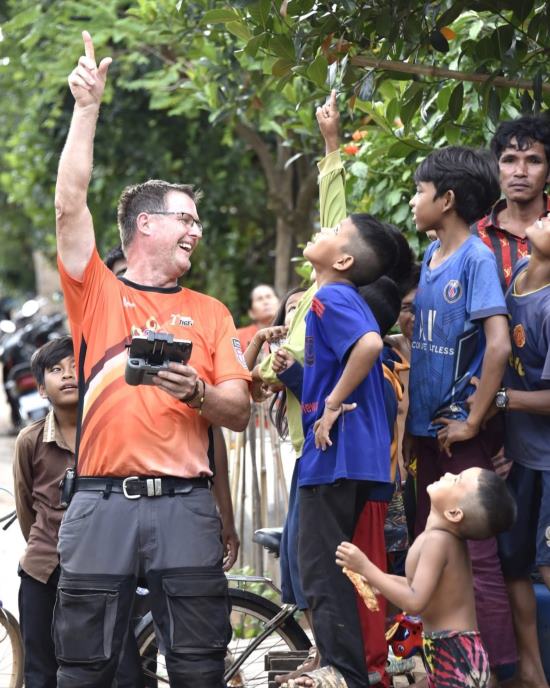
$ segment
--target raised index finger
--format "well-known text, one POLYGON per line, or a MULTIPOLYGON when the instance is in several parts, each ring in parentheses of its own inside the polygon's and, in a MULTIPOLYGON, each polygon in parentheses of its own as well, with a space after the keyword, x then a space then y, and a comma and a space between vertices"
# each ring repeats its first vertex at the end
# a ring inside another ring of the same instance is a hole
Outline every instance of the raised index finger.
POLYGON ((91 35, 88 31, 82 31, 82 37, 84 42, 85 54, 87 58, 89 58, 95 62, 95 52, 93 43, 91 35))
POLYGON ((337 110, 336 91, 334 88, 331 92, 328 103, 332 111, 336 111, 337 110))

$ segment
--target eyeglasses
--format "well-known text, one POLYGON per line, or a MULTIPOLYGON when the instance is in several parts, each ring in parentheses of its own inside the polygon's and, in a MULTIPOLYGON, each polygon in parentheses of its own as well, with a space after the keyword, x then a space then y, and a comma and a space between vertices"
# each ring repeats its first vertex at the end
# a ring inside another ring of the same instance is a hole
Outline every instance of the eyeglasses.
POLYGON ((203 226, 201 222, 189 214, 184 212, 178 211, 145 211, 149 214, 153 215, 170 215, 177 216, 177 220, 181 222, 186 229, 191 229, 195 227, 198 233, 202 236, 203 230, 203 226))

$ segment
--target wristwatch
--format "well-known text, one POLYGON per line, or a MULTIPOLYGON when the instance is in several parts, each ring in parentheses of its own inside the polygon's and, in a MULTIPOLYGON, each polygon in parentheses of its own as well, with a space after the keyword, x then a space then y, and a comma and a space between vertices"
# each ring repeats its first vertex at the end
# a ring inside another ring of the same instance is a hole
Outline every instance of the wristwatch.
POLYGON ((495 406, 499 409, 505 410, 508 407, 509 401, 507 390, 504 386, 497 391, 495 398, 495 406))

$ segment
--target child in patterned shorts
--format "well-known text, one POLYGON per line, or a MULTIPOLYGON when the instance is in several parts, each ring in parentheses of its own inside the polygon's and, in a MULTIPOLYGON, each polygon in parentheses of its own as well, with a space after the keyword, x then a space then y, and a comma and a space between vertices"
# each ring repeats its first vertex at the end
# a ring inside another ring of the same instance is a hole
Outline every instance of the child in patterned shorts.
POLYGON ((448 473, 427 488, 432 505, 425 531, 416 539, 408 554, 406 562, 406 578, 387 574, 378 569, 357 547, 347 542, 341 543, 336 552, 336 563, 360 574, 391 601, 411 614, 421 616, 424 627, 424 658, 429 688, 485 688, 489 687, 490 673, 488 657, 480 638, 476 619, 471 564, 466 543, 467 539, 484 539, 508 530, 514 522, 517 507, 502 478, 488 470, 473 467, 457 475, 448 473))

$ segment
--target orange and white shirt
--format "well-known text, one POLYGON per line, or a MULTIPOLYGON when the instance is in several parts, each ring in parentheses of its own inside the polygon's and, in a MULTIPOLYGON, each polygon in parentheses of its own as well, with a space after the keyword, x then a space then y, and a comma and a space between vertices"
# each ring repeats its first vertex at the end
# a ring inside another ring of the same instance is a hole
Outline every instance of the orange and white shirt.
POLYGON ((79 476, 172 476, 190 478, 211 475, 207 454, 209 422, 194 410, 156 387, 147 385, 133 386, 127 384, 124 377, 128 345, 134 335, 161 332, 174 334, 174 338, 190 340, 193 346, 189 363, 208 384, 215 385, 231 379, 250 380, 250 374, 244 360, 232 317, 226 307, 213 298, 182 287, 164 288, 146 287, 116 278, 104 264, 95 249, 80 281, 69 276, 58 257, 58 264, 74 345, 79 380, 80 400, 77 452, 79 476))

